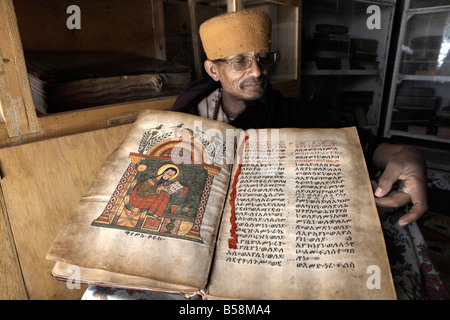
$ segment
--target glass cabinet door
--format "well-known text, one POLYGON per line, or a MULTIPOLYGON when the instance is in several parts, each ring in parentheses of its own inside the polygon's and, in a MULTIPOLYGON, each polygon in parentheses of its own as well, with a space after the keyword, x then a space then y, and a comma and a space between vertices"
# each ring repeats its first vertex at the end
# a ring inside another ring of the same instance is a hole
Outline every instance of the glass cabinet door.
POLYGON ((303 4, 302 43, 302 76, 301 81, 302 98, 312 107, 317 108, 330 112, 339 120, 370 129, 376 134, 378 130, 386 70, 386 64, 390 41, 395 5, 395 1, 325 0, 321 1, 305 0, 303 4))
POLYGON ((412 0, 410 9, 406 11, 403 22, 403 34, 400 38, 396 62, 397 72, 394 77, 389 103, 387 126, 385 134, 389 136, 394 135, 444 142, 450 142, 450 5, 444 6, 438 5, 449 1, 412 0))

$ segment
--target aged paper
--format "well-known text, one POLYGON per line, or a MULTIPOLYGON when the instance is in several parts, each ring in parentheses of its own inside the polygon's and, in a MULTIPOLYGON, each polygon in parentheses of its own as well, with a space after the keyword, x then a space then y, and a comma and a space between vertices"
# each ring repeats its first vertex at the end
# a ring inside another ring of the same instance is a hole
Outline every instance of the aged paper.
POLYGON ((219 223, 227 191, 232 164, 223 161, 223 154, 234 148, 234 139, 227 144, 224 132, 232 127, 222 123, 178 113, 149 111, 140 115, 125 139, 107 160, 90 188, 80 201, 71 219, 54 242, 46 257, 58 263, 54 269, 54 277, 66 277, 71 275, 70 265, 80 267, 80 281, 91 283, 107 283, 121 285, 120 274, 125 275, 124 285, 174 291, 179 284, 180 291, 196 291, 204 289, 207 281, 219 223))
POLYGON ((243 132, 226 124, 180 113, 150 111, 142 113, 124 140, 109 157, 75 210, 73 216, 55 240, 46 257, 55 262, 53 277, 92 284, 192 294, 203 290, 209 298, 254 299, 391 299, 395 297, 384 241, 361 148, 355 128, 316 130, 294 129, 250 130, 243 132), (235 137, 239 137, 240 143, 235 149, 235 137))
POLYGON ((247 132, 247 139, 243 136, 236 155, 242 157, 236 160, 220 231, 208 293, 211 297, 243 299, 394 299, 395 295, 382 232, 366 167, 355 128, 340 129, 314 130, 277 129, 247 132))

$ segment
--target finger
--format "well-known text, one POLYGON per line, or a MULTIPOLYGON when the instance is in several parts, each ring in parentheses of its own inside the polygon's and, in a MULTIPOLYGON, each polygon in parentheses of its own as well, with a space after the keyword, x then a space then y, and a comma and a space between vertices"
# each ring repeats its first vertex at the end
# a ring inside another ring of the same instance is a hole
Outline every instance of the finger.
POLYGON ((386 197, 375 198, 376 204, 378 207, 389 208, 398 208, 405 205, 410 202, 411 202, 411 197, 408 193, 396 191, 389 193, 386 197))
POLYGON ((376 192, 374 191, 377 189, 378 185, 378 183, 376 181, 372 180, 371 181, 372 191, 376 192))
POLYGON ((411 195, 411 201, 414 205, 418 205, 419 209, 425 209, 426 212, 427 204, 427 184, 425 179, 423 175, 412 175, 406 179, 403 188, 403 190, 411 195))
POLYGON ((427 211, 428 207, 426 204, 422 203, 415 203, 411 208, 409 212, 399 218, 398 223, 401 227, 402 226, 415 222, 427 211))
POLYGON ((379 197, 383 197, 389 193, 392 189, 392 187, 394 184, 398 179, 402 172, 402 168, 397 165, 390 163, 389 162, 384 171, 380 177, 378 181, 378 186, 375 192, 375 196, 379 197))
POLYGON ((424 187, 420 187, 422 184, 416 184, 416 187, 409 191, 413 205, 408 213, 401 217, 398 222, 400 226, 406 225, 416 221, 428 210, 428 205, 427 200, 426 191, 424 187))

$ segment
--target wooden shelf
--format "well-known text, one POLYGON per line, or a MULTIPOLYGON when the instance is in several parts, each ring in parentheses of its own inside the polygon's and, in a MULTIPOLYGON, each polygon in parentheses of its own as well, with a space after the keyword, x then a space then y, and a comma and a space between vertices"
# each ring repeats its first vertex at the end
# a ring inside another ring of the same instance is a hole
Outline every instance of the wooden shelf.
POLYGON ((446 82, 450 82, 450 76, 440 76, 420 75, 408 75, 402 74, 398 76, 398 79, 402 81, 409 80, 414 81, 418 81, 437 82, 442 82, 442 83, 446 82))
POLYGON ((423 140, 437 142, 443 143, 450 144, 450 140, 437 137, 438 136, 420 134, 412 133, 404 131, 396 130, 389 130, 387 134, 389 136, 398 136, 410 138, 423 140))
POLYGON ((302 75, 315 76, 375 76, 380 74, 380 70, 367 70, 345 69, 340 69, 338 70, 302 70, 302 75))

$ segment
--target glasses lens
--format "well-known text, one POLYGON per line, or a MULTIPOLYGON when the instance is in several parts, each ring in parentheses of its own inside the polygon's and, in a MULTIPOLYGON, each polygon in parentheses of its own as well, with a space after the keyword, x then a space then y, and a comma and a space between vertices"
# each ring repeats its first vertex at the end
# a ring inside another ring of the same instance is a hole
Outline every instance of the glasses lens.
POLYGON ((276 52, 266 52, 258 55, 257 58, 258 63, 263 66, 267 66, 273 63, 277 60, 278 56, 278 53, 276 52))
POLYGON ((232 60, 233 68, 236 70, 243 70, 249 68, 252 63, 252 57, 248 56, 241 56, 237 57, 232 60))
MULTIPOLYGON (((252 56, 241 55, 236 57, 231 60, 217 60, 220 61, 225 62, 232 65, 233 69, 238 70, 243 70, 247 69, 252 66, 253 60, 252 56)), ((260 66, 267 67, 279 59, 279 52, 264 52, 257 55, 256 58, 257 61, 260 66)))

